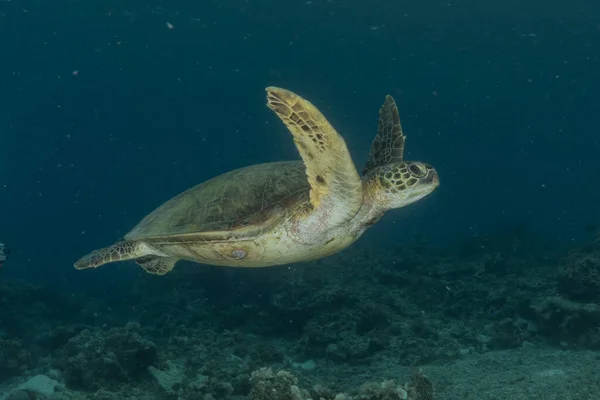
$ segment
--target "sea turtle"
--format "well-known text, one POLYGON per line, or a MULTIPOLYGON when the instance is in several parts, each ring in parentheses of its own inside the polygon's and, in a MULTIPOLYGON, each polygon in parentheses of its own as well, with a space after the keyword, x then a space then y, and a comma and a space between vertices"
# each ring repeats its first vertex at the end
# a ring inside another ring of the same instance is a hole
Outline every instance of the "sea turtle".
POLYGON ((291 91, 275 87, 267 87, 267 106, 276 113, 291 133, 302 160, 259 164, 232 171, 211 179, 180 194, 165 203, 148 215, 119 242, 86 255, 74 264, 77 269, 94 268, 110 262, 133 260, 147 272, 161 275, 170 271, 180 259, 211 265, 239 267, 264 267, 322 258, 338 252, 354 242, 388 210, 408 205, 431 193, 439 184, 438 174, 432 166, 423 162, 405 161, 403 155, 405 139, 394 99, 389 94, 379 112, 378 132, 372 144, 369 157, 361 177, 356 169, 344 140, 314 105, 291 91))

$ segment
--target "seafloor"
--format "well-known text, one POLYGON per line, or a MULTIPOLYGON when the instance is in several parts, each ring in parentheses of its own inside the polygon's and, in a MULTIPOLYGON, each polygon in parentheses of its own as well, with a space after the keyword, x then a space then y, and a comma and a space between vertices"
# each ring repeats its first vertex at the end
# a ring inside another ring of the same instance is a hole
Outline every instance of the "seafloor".
MULTIPOLYGON (((537 242, 527 231, 516 229, 481 238, 450 250, 416 242, 394 250, 356 246, 333 257, 308 264, 253 270, 217 268, 183 264, 162 278, 140 272, 135 289, 124 298, 112 299, 75 297, 19 282, 0 282, 0 399, 139 399, 249 399, 253 400, 432 399, 514 399, 600 399, 600 236, 592 235, 586 243, 566 249, 537 242)), ((132 268, 127 263, 113 268, 132 268)))

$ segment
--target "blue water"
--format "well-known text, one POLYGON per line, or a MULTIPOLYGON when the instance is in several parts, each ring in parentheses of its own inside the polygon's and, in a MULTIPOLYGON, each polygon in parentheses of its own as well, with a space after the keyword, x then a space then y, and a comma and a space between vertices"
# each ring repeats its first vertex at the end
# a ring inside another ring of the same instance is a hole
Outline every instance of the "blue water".
POLYGON ((266 105, 264 87, 272 85, 288 88, 315 103, 345 139, 359 171, 365 163, 377 126, 377 112, 387 93, 395 97, 407 138, 405 158, 432 163, 440 174, 441 186, 431 196, 409 207, 390 212, 357 243, 355 250, 395 249, 418 238, 432 244, 452 247, 511 226, 522 226, 547 243, 548 248, 576 246, 585 240, 584 227, 600 222, 600 139, 598 128, 600 81, 600 3, 596 1, 419 1, 240 1, 38 1, 0 0, 0 241, 10 245, 13 253, 0 274, 0 281, 22 280, 63 294, 83 292, 104 299, 129 293, 141 273, 133 264, 82 272, 72 269, 73 261, 92 250, 113 243, 153 209, 181 191, 226 171, 257 163, 299 158, 290 134, 266 105))

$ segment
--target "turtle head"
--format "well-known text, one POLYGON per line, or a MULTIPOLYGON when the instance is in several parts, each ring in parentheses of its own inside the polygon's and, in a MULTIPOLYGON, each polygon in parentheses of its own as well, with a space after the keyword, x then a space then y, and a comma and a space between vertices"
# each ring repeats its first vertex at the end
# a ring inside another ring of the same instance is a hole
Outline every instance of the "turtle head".
POLYGON ((369 172, 365 178, 368 190, 372 195, 377 207, 388 209, 400 208, 417 201, 428 195, 439 186, 439 178, 435 169, 430 165, 422 162, 414 161, 402 161, 380 166, 369 172))

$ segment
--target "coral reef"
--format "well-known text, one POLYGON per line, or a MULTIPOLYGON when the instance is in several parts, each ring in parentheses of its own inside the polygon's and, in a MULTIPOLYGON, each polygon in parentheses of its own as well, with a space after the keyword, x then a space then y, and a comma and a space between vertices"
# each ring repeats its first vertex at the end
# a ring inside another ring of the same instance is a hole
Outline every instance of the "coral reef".
POLYGON ((532 309, 535 314, 537 323, 542 334, 555 343, 563 346, 576 346, 580 348, 596 349, 600 349, 600 332, 597 327, 600 326, 600 305, 595 303, 584 303, 574 302, 557 296, 545 298, 532 306, 532 309))
POLYGON ((63 372, 66 383, 71 387, 91 390, 109 386, 113 381, 126 382, 138 380, 157 359, 157 350, 154 343, 141 337, 139 332, 140 326, 134 323, 130 323, 122 328, 112 328, 106 332, 85 330, 69 340, 58 352, 53 362, 53 366, 63 372))
POLYGON ((572 300, 586 302, 593 301, 600 302, 600 251, 588 252, 590 251, 577 251, 570 254, 564 259, 560 268, 557 283, 557 289, 559 293, 572 300))
POLYGON ((238 399, 246 395, 253 399, 392 399, 399 398, 428 399, 432 392, 430 382, 414 374, 409 385, 384 377, 361 376, 360 381, 372 381, 357 388, 359 381, 337 382, 334 376, 368 370, 374 365, 412 368, 436 362, 448 362, 500 350, 554 346, 561 349, 600 350, 600 316, 598 272, 600 255, 599 241, 595 240, 575 248, 540 250, 539 245, 521 230, 507 231, 470 242, 458 252, 417 243, 392 250, 353 248, 336 256, 310 263, 269 269, 241 270, 186 265, 161 278, 139 272, 134 290, 118 298, 99 300, 63 294, 17 282, 0 282, 0 383, 43 373, 64 384, 68 390, 77 390, 90 399, 122 399, 126 388, 130 399, 238 399))
POLYGON ((32 356, 29 350, 23 347, 23 344, 18 340, 14 340, 0 339, 0 381, 16 375, 19 375, 27 371, 28 367, 32 360, 32 356))
POLYGON ((316 385, 309 390, 299 387, 299 379, 288 371, 282 370, 276 373, 270 368, 263 368, 253 372, 250 381, 252 388, 248 396, 249 400, 364 400, 432 400, 434 395, 433 386, 427 377, 419 370, 415 371, 407 384, 401 385, 392 380, 388 380, 381 383, 375 382, 367 382, 354 389, 351 394, 343 393, 338 393, 333 390, 325 388, 320 385, 316 385))

